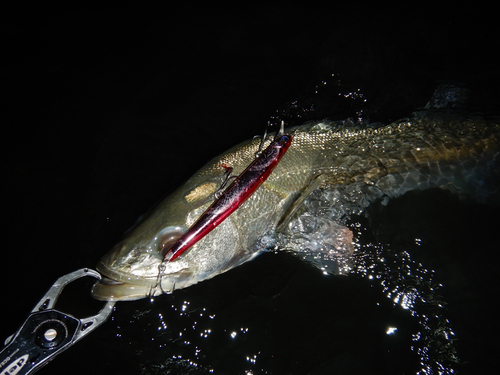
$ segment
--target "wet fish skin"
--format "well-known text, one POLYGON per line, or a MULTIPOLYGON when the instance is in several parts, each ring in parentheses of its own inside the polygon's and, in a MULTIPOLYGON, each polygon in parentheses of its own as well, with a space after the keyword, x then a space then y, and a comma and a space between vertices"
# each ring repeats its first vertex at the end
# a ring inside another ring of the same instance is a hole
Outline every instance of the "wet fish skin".
POLYGON ((161 279, 161 285, 157 285, 159 268, 165 251, 202 213, 213 202, 214 194, 221 185, 224 178, 223 164, 233 167, 233 174, 240 174, 253 160, 260 141, 245 141, 211 161, 159 204, 131 230, 123 240, 101 259, 96 268, 109 279, 97 284, 93 290, 94 297, 103 300, 134 300, 186 287, 215 276, 254 258, 266 247, 269 236, 273 235, 278 224, 290 214, 292 206, 319 175, 320 184, 314 189, 327 189, 337 192, 334 204, 339 222, 346 215, 360 212, 374 200, 394 198, 410 190, 438 187, 473 197, 481 202, 499 204, 500 129, 499 122, 442 114, 430 115, 427 113, 374 129, 359 125, 320 122, 307 124, 287 131, 294 131, 294 140, 287 153, 268 179, 246 202, 218 227, 179 258, 167 264, 161 279))

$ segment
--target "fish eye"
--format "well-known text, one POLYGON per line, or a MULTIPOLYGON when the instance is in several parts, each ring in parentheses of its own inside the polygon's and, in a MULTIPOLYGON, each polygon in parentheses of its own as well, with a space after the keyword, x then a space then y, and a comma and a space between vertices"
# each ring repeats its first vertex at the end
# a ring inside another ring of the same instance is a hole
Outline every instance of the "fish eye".
POLYGON ((158 251, 164 257, 167 252, 177 241, 184 233, 181 228, 175 227, 177 228, 168 228, 162 231, 161 235, 159 237, 159 244, 158 251))

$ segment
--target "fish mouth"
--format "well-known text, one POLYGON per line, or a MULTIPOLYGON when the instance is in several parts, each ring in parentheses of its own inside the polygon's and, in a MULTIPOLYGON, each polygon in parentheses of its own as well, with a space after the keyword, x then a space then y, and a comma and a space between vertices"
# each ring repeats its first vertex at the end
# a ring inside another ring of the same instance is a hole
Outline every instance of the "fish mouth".
POLYGON ((108 267, 101 260, 96 268, 103 276, 99 282, 95 283, 91 291, 93 298, 102 301, 133 301, 145 298, 149 298, 163 294, 170 294, 176 289, 184 288, 198 282, 193 271, 189 269, 182 269, 177 272, 161 275, 157 274, 153 277, 139 277, 119 272, 108 267))
POLYGON ((91 293, 94 299, 105 301, 132 301, 153 296, 156 283, 158 278, 143 278, 133 277, 129 275, 124 275, 109 268, 100 261, 96 268, 103 276, 92 288, 91 293))
POLYGON ((92 287, 91 293, 94 298, 101 301, 133 301, 145 298, 151 295, 153 288, 148 286, 126 283, 111 279, 104 276, 92 287))

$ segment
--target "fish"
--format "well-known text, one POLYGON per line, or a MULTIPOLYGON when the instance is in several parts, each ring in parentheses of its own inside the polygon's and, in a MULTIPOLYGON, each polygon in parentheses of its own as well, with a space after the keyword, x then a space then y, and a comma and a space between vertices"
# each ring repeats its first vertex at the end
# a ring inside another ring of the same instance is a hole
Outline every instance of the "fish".
MULTIPOLYGON (((102 257, 95 268, 104 276, 92 289, 93 298, 108 301, 129 301, 170 293, 214 277, 253 259, 268 248, 299 250, 305 246, 315 260, 317 252, 324 255, 325 249, 321 242, 333 244, 335 256, 349 256, 354 251, 352 233, 345 225, 346 218, 354 214, 363 214, 368 206, 379 199, 383 204, 410 191, 436 188, 448 190, 464 198, 469 197, 481 202, 500 206, 500 122, 495 118, 484 118, 437 111, 420 111, 407 118, 385 125, 372 125, 349 121, 313 121, 286 131, 293 134, 293 143, 266 181, 235 211, 223 222, 174 261, 164 262, 165 253, 198 219, 214 201, 226 177, 224 166, 230 166, 238 176, 253 162, 261 140, 247 140, 235 146, 209 162, 140 219, 118 244, 102 257), (314 237, 317 248, 296 239, 311 238, 311 229, 305 229, 304 218, 320 218, 328 223, 322 237, 314 237)), ((270 143, 274 137, 271 133, 265 141, 270 143)))

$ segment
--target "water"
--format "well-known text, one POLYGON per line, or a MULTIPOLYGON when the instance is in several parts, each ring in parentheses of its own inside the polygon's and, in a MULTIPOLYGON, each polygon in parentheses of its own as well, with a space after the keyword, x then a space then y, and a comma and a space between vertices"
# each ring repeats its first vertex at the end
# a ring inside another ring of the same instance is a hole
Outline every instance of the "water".
MULTIPOLYGON (((266 8, 222 15, 212 9, 189 9, 187 5, 168 9, 84 9, 49 12, 31 22, 25 17, 6 24, 9 56, 3 86, 8 96, 4 121, 13 129, 4 148, 4 215, 2 277, 4 287, 1 338, 10 335, 52 283, 61 275, 82 267, 91 267, 150 206, 192 174, 201 164, 238 142, 261 133, 267 121, 284 118, 293 126, 310 118, 363 119, 373 123, 393 121, 426 106, 439 83, 451 83, 470 90, 463 110, 489 115, 497 109, 499 81, 494 38, 486 12, 467 8, 450 11, 374 7, 357 9, 344 6, 334 11, 306 7, 266 8)), ((335 278, 286 252, 269 252, 251 262, 218 277, 169 296, 117 305, 111 321, 39 371, 45 373, 204 374, 321 374, 484 373, 492 368, 497 349, 494 301, 497 295, 496 208, 465 201, 439 190, 408 194, 385 205, 380 202, 369 207, 369 217, 353 215, 349 222, 357 241, 356 263, 347 275, 335 278)), ((79 313, 88 305, 78 289, 68 297, 79 313)))
POLYGON ((406 196, 383 207, 374 207, 371 221, 360 217, 352 221, 360 246, 354 271, 349 275, 336 277, 324 274, 288 253, 267 253, 255 260, 212 280, 155 300, 119 304, 113 320, 99 334, 123 355, 134 358, 135 373, 162 374, 173 369, 194 373, 286 373, 399 373, 403 372, 422 373, 451 373, 458 370, 470 370, 468 359, 477 358, 478 352, 494 344, 494 337, 477 340, 466 337, 473 331, 478 336, 487 329, 488 321, 464 318, 486 313, 484 309, 469 303, 494 294, 494 272, 481 267, 484 273, 471 269, 478 256, 471 249, 484 249, 494 241, 490 236, 477 237, 477 232, 494 233, 495 222, 493 209, 457 200, 445 192, 432 191, 406 196), (394 210, 403 210, 406 215, 394 216, 394 210), (470 217, 478 218, 477 223, 471 223, 470 217), (110 338, 109 329, 117 336, 110 338))

